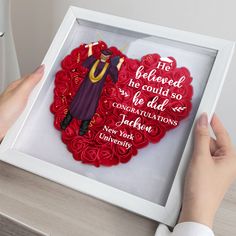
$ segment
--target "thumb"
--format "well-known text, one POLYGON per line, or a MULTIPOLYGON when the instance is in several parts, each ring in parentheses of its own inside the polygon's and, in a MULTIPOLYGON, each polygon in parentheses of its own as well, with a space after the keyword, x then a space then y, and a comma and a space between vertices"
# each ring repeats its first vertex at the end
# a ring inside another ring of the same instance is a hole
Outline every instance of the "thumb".
POLYGON ((206 113, 203 113, 199 118, 196 125, 195 129, 194 138, 194 156, 209 155, 210 153, 210 136, 208 126, 208 118, 206 113))
POLYGON ((45 67, 46 66, 42 65, 38 67, 32 74, 28 76, 22 81, 21 85, 21 89, 24 90, 24 93, 28 94, 33 90, 36 85, 40 80, 42 77, 44 73, 44 69, 45 67))

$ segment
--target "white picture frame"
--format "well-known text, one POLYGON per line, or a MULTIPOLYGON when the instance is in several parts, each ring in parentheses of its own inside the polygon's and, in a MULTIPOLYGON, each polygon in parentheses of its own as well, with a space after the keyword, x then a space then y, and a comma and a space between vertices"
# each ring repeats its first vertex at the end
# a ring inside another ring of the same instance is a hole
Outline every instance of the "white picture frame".
POLYGON ((74 189, 93 196, 97 198, 167 225, 174 226, 178 217, 181 206, 182 188, 185 171, 189 160, 192 146, 192 134, 195 121, 202 112, 207 112, 210 120, 215 109, 230 63, 234 49, 234 42, 187 32, 146 23, 92 11, 71 6, 69 9, 57 33, 43 62, 46 67, 44 77, 31 94, 27 107, 21 116, 7 134, 0 147, 0 159, 3 161, 23 169, 74 189), (200 48, 209 52, 214 52, 215 57, 205 88, 191 126, 190 132, 187 139, 177 170, 166 201, 164 205, 157 204, 142 198, 103 183, 48 162, 35 157, 17 149, 15 145, 18 139, 21 138, 21 133, 35 105, 38 100, 41 90, 48 82, 48 78, 57 59, 60 51, 68 49, 63 49, 64 44, 75 24, 79 24, 86 21, 89 24, 101 25, 103 27, 110 27, 140 34, 150 35, 166 42, 171 42, 172 46, 176 44, 178 48, 184 45, 185 50, 196 50, 193 48, 200 48))

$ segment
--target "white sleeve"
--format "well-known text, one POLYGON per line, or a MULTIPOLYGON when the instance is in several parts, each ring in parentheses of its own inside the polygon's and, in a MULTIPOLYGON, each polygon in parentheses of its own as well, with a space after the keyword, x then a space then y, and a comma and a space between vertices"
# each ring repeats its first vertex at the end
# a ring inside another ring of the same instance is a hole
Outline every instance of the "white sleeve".
POLYGON ((192 222, 185 222, 177 225, 176 226, 174 229, 173 233, 170 232, 166 226, 161 224, 159 225, 157 230, 155 236, 214 236, 214 234, 212 230, 208 227, 204 225, 198 223, 192 222))

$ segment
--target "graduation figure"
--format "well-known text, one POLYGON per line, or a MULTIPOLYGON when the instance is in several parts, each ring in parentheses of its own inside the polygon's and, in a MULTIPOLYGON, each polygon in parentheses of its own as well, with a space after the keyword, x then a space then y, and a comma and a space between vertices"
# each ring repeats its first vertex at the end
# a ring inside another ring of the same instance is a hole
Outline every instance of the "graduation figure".
POLYGON ((87 133, 90 122, 96 111, 102 91, 106 81, 107 77, 109 74, 115 84, 118 80, 118 73, 124 61, 124 58, 116 57, 111 58, 110 62, 107 62, 113 53, 108 49, 101 51, 101 55, 100 59, 94 58, 92 50, 93 45, 97 44, 90 43, 88 46, 88 58, 84 61, 83 66, 88 68, 88 72, 85 78, 81 84, 69 108, 67 115, 61 123, 61 127, 64 131, 72 120, 74 118, 81 120, 80 130, 79 133, 81 136, 87 133))

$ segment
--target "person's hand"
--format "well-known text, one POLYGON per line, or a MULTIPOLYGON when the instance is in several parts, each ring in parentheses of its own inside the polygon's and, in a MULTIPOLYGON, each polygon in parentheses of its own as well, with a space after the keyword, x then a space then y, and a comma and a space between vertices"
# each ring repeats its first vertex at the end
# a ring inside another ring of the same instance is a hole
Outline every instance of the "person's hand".
POLYGON ((89 43, 88 46, 90 48, 94 47, 93 46, 93 43, 89 43))
POLYGON ((226 192, 236 176, 236 153, 229 136, 224 127, 216 115, 214 115, 211 122, 211 126, 216 137, 216 139, 211 138, 209 132, 207 115, 204 113, 199 119, 196 125, 195 132, 195 136, 194 149, 191 162, 190 163, 185 180, 185 187, 184 191, 182 212, 181 213, 179 222, 195 222, 207 225, 207 226, 212 227, 215 214, 226 192))
POLYGON ((122 63, 123 63, 125 59, 123 58, 125 57, 121 58, 120 58, 119 62, 122 63))
POLYGON ((28 98, 32 90, 42 77, 44 72, 44 66, 42 65, 32 74, 21 79, 17 80, 10 84, 7 88, 0 96, 0 141, 2 140, 8 130, 14 123, 24 109, 27 103, 28 98))

